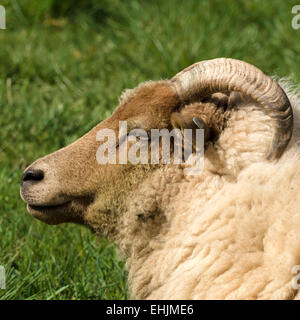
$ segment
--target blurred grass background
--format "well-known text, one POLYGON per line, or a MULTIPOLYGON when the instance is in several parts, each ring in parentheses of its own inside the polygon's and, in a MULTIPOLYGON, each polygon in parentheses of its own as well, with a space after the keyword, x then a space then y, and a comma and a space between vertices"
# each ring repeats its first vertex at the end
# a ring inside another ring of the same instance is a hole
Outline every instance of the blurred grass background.
POLYGON ((0 299, 128 299, 124 266, 117 256, 113 245, 104 240, 98 240, 83 227, 72 225, 47 226, 29 216, 19 196, 19 184, 22 171, 34 160, 72 142, 109 115, 117 104, 119 95, 124 88, 131 88, 148 79, 156 80, 170 77, 183 68, 200 60, 225 56, 245 60, 256 65, 269 74, 290 78, 298 83, 300 79, 300 30, 293 30, 291 26, 292 15, 291 10, 298 1, 266 0, 233 1, 227 0, 166 0, 162 1, 82 0, 73 1, 59 0, 5 0, 0 2, 6 9, 7 30, 0 30, 0 264, 5 266, 7 274, 7 289, 0 291, 0 299))

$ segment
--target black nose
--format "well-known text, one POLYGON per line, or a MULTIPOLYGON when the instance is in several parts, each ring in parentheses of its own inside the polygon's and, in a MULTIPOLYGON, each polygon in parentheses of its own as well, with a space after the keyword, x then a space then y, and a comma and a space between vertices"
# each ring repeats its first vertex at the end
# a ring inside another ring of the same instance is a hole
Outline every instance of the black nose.
POLYGON ((22 178, 22 182, 29 181, 41 181, 44 177, 44 172, 41 170, 28 169, 28 170, 24 172, 22 178))

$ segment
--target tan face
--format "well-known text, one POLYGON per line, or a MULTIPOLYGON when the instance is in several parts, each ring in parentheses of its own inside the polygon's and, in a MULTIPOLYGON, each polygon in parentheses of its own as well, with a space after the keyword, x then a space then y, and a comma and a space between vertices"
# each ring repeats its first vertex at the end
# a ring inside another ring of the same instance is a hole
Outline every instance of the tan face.
POLYGON ((111 164, 100 165, 96 159, 96 153, 102 142, 96 141, 96 136, 100 129, 111 129, 115 131, 118 138, 119 121, 128 121, 128 131, 136 127, 148 130, 152 128, 167 128, 170 124, 170 118, 174 109, 178 107, 179 101, 172 86, 166 81, 147 83, 133 90, 120 104, 112 116, 99 124, 84 136, 72 144, 36 161, 26 169, 23 175, 20 192, 22 198, 27 204, 27 209, 32 216, 49 224, 55 224, 66 222, 84 223, 84 217, 88 209, 97 201, 103 201, 103 209, 113 205, 112 198, 118 199, 120 191, 125 195, 128 184, 125 179, 130 179, 130 171, 136 170, 133 165, 111 164), (107 194, 107 190, 110 190, 110 199, 102 195, 107 194))

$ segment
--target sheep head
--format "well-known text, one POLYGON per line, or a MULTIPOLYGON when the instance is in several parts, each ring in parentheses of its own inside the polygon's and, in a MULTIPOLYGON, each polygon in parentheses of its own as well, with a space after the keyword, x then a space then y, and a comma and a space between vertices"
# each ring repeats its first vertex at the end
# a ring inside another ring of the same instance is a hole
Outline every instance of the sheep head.
POLYGON ((101 142, 97 141, 97 133, 102 129, 109 129, 114 131, 117 137, 119 133, 119 121, 127 121, 128 131, 140 127, 148 132, 152 129, 162 129, 185 128, 196 129, 194 118, 200 119, 205 130, 205 141, 216 139, 226 124, 226 109, 232 96, 229 92, 239 92, 255 101, 268 113, 273 124, 274 131, 272 143, 267 158, 271 160, 279 158, 286 147, 292 135, 293 118, 290 103, 284 92, 278 84, 255 67, 244 62, 231 59, 222 58, 200 62, 185 69, 170 80, 144 83, 132 90, 126 91, 121 98, 120 104, 111 116, 100 123, 88 133, 70 145, 36 161, 24 171, 21 187, 21 197, 26 202, 29 213, 35 217, 49 224, 55 224, 66 222, 85 223, 85 216, 90 207, 96 202, 101 204, 98 208, 103 234, 108 235, 114 231, 115 224, 122 209, 123 201, 126 197, 134 195, 134 191, 144 179, 160 165, 142 164, 136 165, 115 163, 117 164, 99 164, 96 159, 96 154, 101 142))

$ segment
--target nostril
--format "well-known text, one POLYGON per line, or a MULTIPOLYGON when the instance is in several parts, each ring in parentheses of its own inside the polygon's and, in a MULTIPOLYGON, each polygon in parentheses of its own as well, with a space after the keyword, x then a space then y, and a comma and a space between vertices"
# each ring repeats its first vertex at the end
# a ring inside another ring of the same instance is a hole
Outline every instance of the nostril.
POLYGON ((23 182, 28 181, 41 181, 44 177, 44 172, 42 170, 38 170, 30 169, 26 171, 25 171, 22 177, 22 180, 23 182))

